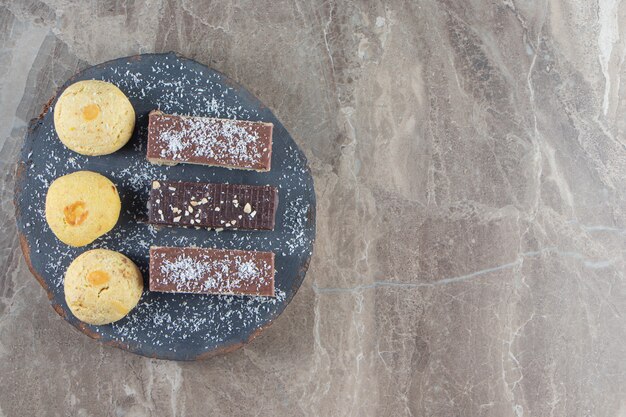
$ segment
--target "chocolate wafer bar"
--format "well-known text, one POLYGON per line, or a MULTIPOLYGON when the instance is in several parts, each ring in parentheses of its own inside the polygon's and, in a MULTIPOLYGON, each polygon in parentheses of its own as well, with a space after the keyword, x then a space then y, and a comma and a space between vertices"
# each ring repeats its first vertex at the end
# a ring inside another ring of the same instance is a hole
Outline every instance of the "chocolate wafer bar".
POLYGON ((154 109, 149 115, 147 157, 150 162, 159 164, 174 165, 178 163, 188 163, 261 171, 269 171, 271 167, 272 137, 273 123, 200 117, 170 115, 154 109))
POLYGON ((274 253, 270 252, 231 250, 186 247, 182 248, 172 247, 150 247, 149 286, 151 291, 185 293, 231 295, 274 296, 274 253))
POLYGON ((275 225, 275 215, 278 203, 278 190, 271 186, 262 186, 231 184, 218 184, 191 182, 153 181, 149 199, 148 217, 151 224, 171 226, 185 226, 220 229, 273 230, 275 225))

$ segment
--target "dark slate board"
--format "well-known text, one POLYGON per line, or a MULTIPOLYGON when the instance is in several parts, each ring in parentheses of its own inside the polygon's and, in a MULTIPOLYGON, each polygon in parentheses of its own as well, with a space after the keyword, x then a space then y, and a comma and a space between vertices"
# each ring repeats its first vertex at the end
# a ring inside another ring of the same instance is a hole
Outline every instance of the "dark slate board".
POLYGON ((86 69, 69 80, 60 90, 79 80, 95 79, 113 82, 129 97, 138 116, 132 140, 121 150, 111 155, 87 158, 66 149, 58 139, 53 124, 54 97, 39 118, 31 122, 18 166, 15 197, 17 222, 23 253, 32 272, 49 294, 53 308, 71 324, 90 337, 144 356, 177 360, 194 360, 233 350, 252 340, 283 311, 303 281, 310 261, 315 233, 315 196, 312 179, 305 157, 283 126, 269 110, 246 90, 223 75, 194 61, 170 54, 149 54, 118 59, 86 69), (173 167, 154 166, 146 161, 145 152, 148 112, 156 108, 171 113, 274 122, 274 139, 271 172, 261 173, 181 164, 173 167), (144 222, 149 185, 152 179, 222 182, 278 186, 280 199, 275 230, 271 232, 213 231, 177 228, 156 229, 144 222), (272 251, 276 254, 276 299, 263 298, 154 293, 147 291, 148 253, 150 245, 215 247, 272 251), (146 288, 138 306, 125 318, 111 325, 91 326, 78 321, 71 313, 64 300, 63 275, 70 262, 81 253, 92 248, 105 248, 122 252, 136 262, 143 272, 146 288), (56 239, 45 221, 44 205, 47 188, 56 177, 79 170, 91 170, 107 176, 118 186, 122 201, 122 214, 114 230, 90 245, 80 248, 70 248, 56 239))

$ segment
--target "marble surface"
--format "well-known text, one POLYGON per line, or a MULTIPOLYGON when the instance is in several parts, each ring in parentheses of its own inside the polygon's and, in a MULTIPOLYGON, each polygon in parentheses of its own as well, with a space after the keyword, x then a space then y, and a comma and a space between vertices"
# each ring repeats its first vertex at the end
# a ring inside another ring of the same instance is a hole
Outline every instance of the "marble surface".
POLYGON ((626 416, 626 117, 626 93, 621 81, 626 69, 626 2, 619 0, 318 1, 136 1, 2 0, 0 10, 0 416, 574 416, 626 416), (43 290, 29 274, 19 248, 13 214, 14 165, 27 125, 64 80, 84 66, 135 53, 172 50, 203 62, 245 85, 274 111, 306 153, 314 174, 318 199, 318 229, 315 255, 305 283, 285 313, 260 337, 244 349, 199 363, 178 363, 146 359, 94 342, 71 328, 49 306, 43 290))

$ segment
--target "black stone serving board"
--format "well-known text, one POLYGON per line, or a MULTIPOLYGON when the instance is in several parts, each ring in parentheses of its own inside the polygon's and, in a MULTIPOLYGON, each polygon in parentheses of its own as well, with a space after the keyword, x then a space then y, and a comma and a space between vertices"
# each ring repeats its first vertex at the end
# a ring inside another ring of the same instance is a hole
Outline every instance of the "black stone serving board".
POLYGON ((22 249, 31 271, 48 293, 53 307, 65 320, 90 337, 144 356, 176 360, 193 360, 236 349, 253 339, 281 313, 293 297, 304 279, 312 253, 315 231, 315 196, 312 177, 306 159, 289 134, 268 108, 246 90, 223 75, 197 62, 170 53, 141 55, 117 59, 84 70, 73 77, 58 91, 57 98, 68 85, 80 80, 95 79, 114 83, 128 96, 135 109, 137 120, 133 137, 125 147, 111 155, 86 158, 62 146, 54 130, 53 113, 56 97, 50 101, 39 118, 31 122, 18 165, 15 194, 16 216, 22 249), (145 158, 148 112, 156 108, 169 113, 273 122, 272 170, 265 173, 181 164, 171 167, 151 165, 145 158), (178 228, 157 229, 145 223, 146 205, 150 182, 155 179, 237 183, 276 186, 280 190, 275 231, 213 231, 178 228), (151 246, 190 246, 273 251, 276 255, 276 299, 269 298, 155 293, 147 290, 149 250, 151 246), (94 247, 120 251, 137 263, 144 275, 145 289, 138 306, 125 318, 111 325, 93 326, 82 323, 73 316, 64 301, 63 278, 66 268, 76 256, 94 247), (117 185, 122 201, 122 212, 118 223, 112 231, 89 245, 79 248, 69 247, 58 240, 47 225, 44 214, 45 198, 49 184, 58 177, 79 170, 91 170, 105 175, 117 185))

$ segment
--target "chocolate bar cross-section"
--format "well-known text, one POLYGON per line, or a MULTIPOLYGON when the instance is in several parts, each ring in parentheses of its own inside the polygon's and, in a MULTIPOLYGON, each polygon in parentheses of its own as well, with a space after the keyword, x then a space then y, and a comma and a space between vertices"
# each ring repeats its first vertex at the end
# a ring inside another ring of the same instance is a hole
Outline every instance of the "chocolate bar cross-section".
POLYGON ((219 229, 273 230, 275 225, 275 215, 278 203, 278 190, 271 186, 262 186, 231 184, 219 184, 188 182, 154 181, 150 191, 148 217, 151 224, 174 226, 186 226, 219 229))
POLYGON ((150 162, 159 164, 172 165, 179 163, 189 163, 261 171, 269 171, 271 167, 272 139, 273 124, 262 122, 186 116, 169 115, 157 110, 152 110, 149 115, 147 154, 147 158, 150 162))
POLYGON ((185 293, 229 295, 274 296, 274 253, 270 252, 231 250, 186 247, 182 248, 172 247, 150 247, 150 270, 149 287, 151 291, 185 293))

